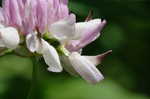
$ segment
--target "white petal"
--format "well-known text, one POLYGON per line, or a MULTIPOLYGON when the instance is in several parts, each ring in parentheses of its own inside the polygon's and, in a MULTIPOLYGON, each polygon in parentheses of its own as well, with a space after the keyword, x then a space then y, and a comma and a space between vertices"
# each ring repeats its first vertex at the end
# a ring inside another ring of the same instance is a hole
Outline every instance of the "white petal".
POLYGON ((78 76, 78 74, 73 67, 69 60, 69 57, 67 56, 61 56, 61 62, 63 66, 64 69, 69 73, 74 76, 78 76))
POLYGON ((37 37, 36 33, 31 33, 26 36, 26 40, 27 48, 32 52, 38 51, 37 50, 39 44, 39 41, 37 37))
POLYGON ((34 34, 28 34, 26 38, 26 41, 28 49, 32 52, 36 52, 35 51, 40 54, 42 54, 46 63, 49 67, 48 70, 54 72, 61 72, 62 70, 62 68, 60 62, 59 57, 56 50, 55 49, 55 48, 50 45, 45 40, 41 39, 41 41, 39 41, 36 35, 36 33, 34 34))
POLYGON ((48 43, 46 41, 42 40, 42 49, 43 47, 42 51, 43 49, 42 53, 45 61, 48 66, 49 66, 48 70, 54 72, 61 72, 63 70, 61 64, 60 65, 60 60, 56 50, 55 49, 55 48, 48 43))
POLYGON ((89 30, 88 29, 97 27, 101 22, 101 19, 96 19, 86 22, 80 22, 75 24, 75 30, 76 28, 75 32, 76 30, 76 34, 79 39, 85 35, 85 33, 84 35, 85 31, 89 30))
POLYGON ((16 29, 12 27, 7 27, 9 28, 1 28, 0 31, 1 39, 3 43, 5 46, 5 47, 9 48, 14 49, 16 48, 20 41, 19 35, 17 30, 16 29))
POLYGON ((75 38, 75 32, 74 34, 75 30, 75 24, 76 18, 75 20, 75 15, 72 14, 66 18, 55 23, 50 26, 50 32, 52 33, 52 37, 53 36, 59 40, 63 42, 63 41, 73 39, 75 38))
POLYGON ((73 53, 69 56, 69 58, 71 63, 74 69, 80 74, 82 78, 86 80, 88 82, 93 84, 97 83, 103 79, 105 78, 103 76, 98 69, 93 65, 95 64, 93 64, 88 60, 84 57, 83 57, 79 54, 75 52, 73 53))

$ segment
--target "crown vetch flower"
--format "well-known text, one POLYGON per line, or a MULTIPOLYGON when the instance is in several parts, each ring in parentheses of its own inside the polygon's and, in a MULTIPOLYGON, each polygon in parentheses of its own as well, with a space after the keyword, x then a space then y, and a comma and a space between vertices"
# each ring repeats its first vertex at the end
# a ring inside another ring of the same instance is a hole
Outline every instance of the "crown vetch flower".
POLYGON ((4 47, 14 49, 18 46, 20 42, 19 35, 24 36, 26 40, 25 41, 28 48, 30 52, 35 53, 42 55, 45 61, 48 66, 48 70, 54 72, 60 72, 63 70, 62 66, 70 73, 74 75, 79 75, 88 82, 94 84, 100 81, 104 78, 100 71, 95 67, 101 63, 102 59, 110 53, 111 53, 111 50, 102 54, 95 56, 91 56, 81 55, 82 51, 82 48, 89 44, 95 40, 100 36, 102 30, 106 23, 106 20, 96 19, 92 19, 88 18, 85 22, 76 22, 76 16, 73 14, 69 14, 68 5, 68 0, 4 0, 2 9, 0 7, 0 47, 4 47), (55 42, 56 44, 52 44, 55 42))

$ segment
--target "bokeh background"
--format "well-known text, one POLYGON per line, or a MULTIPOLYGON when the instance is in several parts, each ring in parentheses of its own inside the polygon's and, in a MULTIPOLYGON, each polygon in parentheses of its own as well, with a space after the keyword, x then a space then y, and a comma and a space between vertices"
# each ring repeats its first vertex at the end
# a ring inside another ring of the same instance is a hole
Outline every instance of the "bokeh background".
MULTIPOLYGON (((103 31, 102 35, 96 41, 89 45, 83 50, 83 54, 94 55, 105 52, 106 51, 112 49, 113 53, 105 59, 102 63, 98 68, 101 70, 105 77, 105 80, 96 85, 90 85, 80 78, 72 76, 65 72, 59 73, 51 73, 47 71, 45 63, 41 59, 41 62, 38 66, 38 73, 37 82, 34 82, 33 92, 34 96, 30 99, 150 99, 150 62, 150 53, 149 55, 150 47, 150 0, 129 0, 125 1, 121 0, 70 0, 69 5, 71 12, 76 13, 78 21, 84 21, 90 10, 93 10, 94 14, 93 15, 94 18, 102 18, 107 20, 107 25, 103 31)), ((30 58, 26 58, 18 56, 12 53, 11 53, 4 56, 0 56, 0 99, 26 99, 29 91, 32 80, 32 61, 30 58)))

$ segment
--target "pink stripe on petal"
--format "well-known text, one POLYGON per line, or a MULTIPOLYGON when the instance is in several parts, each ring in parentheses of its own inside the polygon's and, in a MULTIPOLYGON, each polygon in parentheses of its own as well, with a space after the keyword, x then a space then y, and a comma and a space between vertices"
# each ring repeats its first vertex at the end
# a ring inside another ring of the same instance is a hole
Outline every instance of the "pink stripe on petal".
POLYGON ((16 1, 17 0, 5 0, 4 5, 4 10, 5 16, 7 19, 6 20, 8 25, 15 26, 21 26, 22 19, 21 18, 19 9, 18 4, 16 1))
POLYGON ((24 17, 25 3, 25 1, 23 0, 17 0, 19 11, 20 9, 20 13, 21 17, 24 17))
POLYGON ((5 23, 7 26, 9 24, 10 16, 9 5, 10 7, 10 0, 5 0, 3 3, 3 9, 4 13, 5 23))
POLYGON ((27 0, 25 6, 25 13, 24 11, 25 14, 23 18, 23 24, 22 31, 25 35, 26 34, 33 32, 34 28, 35 30, 36 20, 37 22, 36 16, 36 12, 37 8, 36 10, 37 4, 38 3, 34 0, 27 0))
POLYGON ((36 14, 37 20, 37 26, 39 29, 42 34, 46 29, 47 25, 47 19, 46 21, 47 17, 47 1, 45 0, 37 0, 37 16, 36 14))

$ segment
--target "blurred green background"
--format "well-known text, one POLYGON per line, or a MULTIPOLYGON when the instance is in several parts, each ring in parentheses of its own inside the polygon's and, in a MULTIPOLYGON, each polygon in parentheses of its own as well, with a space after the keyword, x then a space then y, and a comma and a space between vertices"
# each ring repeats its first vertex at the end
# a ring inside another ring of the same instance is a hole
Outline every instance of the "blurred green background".
MULTIPOLYGON (((83 54, 94 55, 105 52, 106 51, 112 49, 113 51, 112 55, 108 56, 102 63, 99 68, 105 76, 105 80, 96 85, 90 85, 80 78, 72 76, 65 72, 59 73, 51 73, 47 71, 45 63, 41 59, 41 64, 39 64, 37 81, 35 84, 35 99, 150 99, 150 79, 149 75, 150 65, 150 55, 148 51, 150 50, 150 0, 129 0, 125 1, 117 0, 70 0, 69 7, 73 13, 77 14, 78 21, 84 21, 90 10, 94 11, 93 18, 102 18, 107 20, 107 25, 103 31, 102 30, 103 34, 96 41, 89 45, 83 50, 83 54)), ((26 58, 17 56, 13 54, 8 54, 0 57, 0 99, 27 99, 27 95, 30 89, 32 74, 32 62, 30 58, 26 58)))

